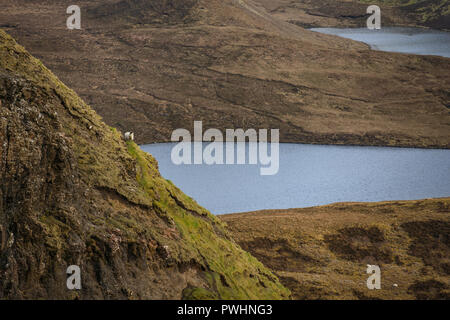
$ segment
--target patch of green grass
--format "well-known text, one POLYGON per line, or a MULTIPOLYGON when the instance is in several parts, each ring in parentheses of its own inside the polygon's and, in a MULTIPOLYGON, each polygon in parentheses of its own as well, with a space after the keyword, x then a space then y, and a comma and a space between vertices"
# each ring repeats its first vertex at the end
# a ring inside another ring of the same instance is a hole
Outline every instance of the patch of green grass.
POLYGON ((61 253, 66 246, 68 234, 70 232, 71 228, 64 223, 57 219, 51 214, 44 214, 39 217, 39 221, 44 230, 46 234, 45 240, 48 247, 56 253, 61 253))
MULTIPOLYGON (((210 270, 208 279, 210 287, 217 290, 220 299, 278 299, 290 297, 290 291, 283 287, 276 277, 254 257, 244 251, 229 239, 221 221, 199 205, 192 199, 184 194, 179 189, 155 172, 156 166, 148 162, 148 155, 141 150, 133 141, 127 142, 129 154, 136 160, 139 184, 150 194, 157 193, 160 199, 153 203, 167 214, 175 223, 183 238, 184 252, 189 252, 199 261, 204 261, 206 269, 210 270)), ((190 297, 202 296, 209 290, 196 290, 190 293, 190 297)), ((175 247, 169 243, 169 247, 175 247)))
POLYGON ((183 300, 216 300, 218 299, 217 295, 213 292, 203 288, 194 287, 192 288, 186 288, 183 292, 183 300))

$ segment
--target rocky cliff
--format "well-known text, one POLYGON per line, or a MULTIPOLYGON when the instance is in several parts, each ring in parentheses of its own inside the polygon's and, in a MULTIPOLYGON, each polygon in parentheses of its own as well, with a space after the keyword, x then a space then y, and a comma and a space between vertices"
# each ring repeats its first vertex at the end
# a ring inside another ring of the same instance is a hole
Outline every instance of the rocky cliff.
POLYGON ((157 162, 132 142, 126 143, 117 130, 104 124, 97 114, 45 67, 4 32, 0 31, 0 299, 48 298, 53 299, 164 299, 198 298, 228 299, 277 299, 289 297, 289 292, 270 271, 231 240, 220 221, 159 175, 157 162), (69 291, 66 286, 66 268, 72 264, 81 267, 82 290, 69 291))

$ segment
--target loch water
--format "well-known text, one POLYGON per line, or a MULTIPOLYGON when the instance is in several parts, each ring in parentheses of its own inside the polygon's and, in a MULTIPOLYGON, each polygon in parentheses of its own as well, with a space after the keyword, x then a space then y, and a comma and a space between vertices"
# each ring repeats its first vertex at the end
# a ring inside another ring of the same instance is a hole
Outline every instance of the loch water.
POLYGON ((269 209, 297 208, 328 204, 336 202, 365 201, 408 200, 450 196, 450 150, 373 147, 311 145, 299 144, 279 144, 279 172, 274 176, 260 176, 260 165, 193 165, 174 165, 171 159, 171 151, 175 144, 165 143, 140 146, 143 150, 153 155, 158 161, 161 174, 175 184, 188 195, 215 214, 219 214, 269 209))
POLYGON ((313 28, 309 30, 334 35, 363 42, 369 45, 372 49, 382 51, 406 53, 424 55, 436 55, 450 58, 450 32, 428 29, 404 27, 383 27, 378 30, 370 30, 367 28, 313 28))

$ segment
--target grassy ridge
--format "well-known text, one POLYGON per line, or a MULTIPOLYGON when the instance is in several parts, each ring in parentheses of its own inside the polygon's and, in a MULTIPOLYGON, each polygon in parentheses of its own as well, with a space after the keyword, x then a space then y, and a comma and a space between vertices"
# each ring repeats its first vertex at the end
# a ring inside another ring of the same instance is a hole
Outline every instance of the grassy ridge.
MULTIPOLYGON (((267 268, 231 240, 221 221, 215 217, 159 174, 158 165, 154 158, 141 150, 134 142, 125 142, 118 131, 104 124, 99 116, 42 64, 0 29, 0 72, 23 79, 35 88, 31 95, 47 97, 58 97, 62 107, 54 105, 48 112, 49 103, 43 100, 38 106, 41 117, 53 119, 56 124, 46 127, 47 132, 55 130, 57 136, 65 141, 64 149, 75 158, 75 163, 68 165, 63 161, 55 175, 59 177, 70 171, 71 177, 80 176, 80 182, 72 186, 75 193, 84 193, 83 197, 72 204, 70 198, 66 198, 72 206, 68 212, 57 208, 61 203, 49 204, 45 211, 36 211, 38 231, 33 234, 40 239, 31 242, 42 244, 41 260, 47 255, 58 258, 48 260, 65 266, 80 251, 74 252, 68 237, 75 236, 83 242, 86 249, 82 252, 83 270, 93 270, 84 277, 90 278, 89 286, 98 281, 99 268, 106 270, 112 266, 115 273, 120 272, 111 279, 126 279, 137 272, 130 257, 155 263, 163 268, 153 281, 145 279, 145 275, 153 276, 151 268, 138 272, 151 287, 144 286, 138 294, 145 297, 151 291, 172 289, 156 286, 162 273, 188 269, 196 272, 180 296, 184 298, 247 299, 279 299, 288 298, 290 293, 267 268), (83 184, 90 192, 76 189, 83 184), (90 199, 90 193, 97 196, 90 199), (90 261, 96 262, 93 267, 90 261)), ((37 255, 37 248, 17 238, 17 243, 27 256, 37 255)), ((125 294, 131 296, 130 283, 125 283, 125 294)), ((18 164, 25 161, 16 154, 18 164)), ((42 279, 38 278, 34 283, 25 285, 37 285, 42 279)), ((47 277, 52 277, 50 269, 47 277)))
POLYGON ((206 259, 209 269, 208 280, 212 288, 216 288, 218 293, 201 288, 191 288, 185 294, 194 298, 209 298, 231 299, 235 298, 244 299, 269 298, 274 295, 287 296, 288 292, 281 286, 276 279, 262 264, 249 254, 243 253, 241 249, 231 243, 227 236, 218 238, 216 232, 225 234, 223 222, 198 205, 170 182, 155 174, 155 168, 149 155, 145 153, 133 142, 127 142, 129 153, 135 158, 139 167, 137 179, 144 190, 151 195, 156 193, 160 195, 159 200, 154 203, 160 210, 174 221, 187 244, 186 248, 193 251, 192 255, 198 255, 200 252, 202 257, 206 259), (254 276, 265 283, 268 287, 252 285, 254 276), (229 258, 237 255, 241 257, 238 261, 230 262, 229 258))

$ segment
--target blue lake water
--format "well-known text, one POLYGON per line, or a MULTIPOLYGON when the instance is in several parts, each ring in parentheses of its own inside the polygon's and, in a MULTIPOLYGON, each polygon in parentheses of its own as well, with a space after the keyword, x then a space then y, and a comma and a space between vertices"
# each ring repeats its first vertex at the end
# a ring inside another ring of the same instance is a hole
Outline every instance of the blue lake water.
POLYGON ((292 144, 280 144, 279 155, 279 173, 272 176, 260 176, 260 165, 174 165, 171 160, 171 151, 174 144, 167 143, 140 146, 143 150, 150 153, 158 160, 161 174, 167 179, 171 180, 187 194, 215 214, 231 213, 267 209, 279 209, 304 207, 327 204, 336 202, 359 201, 408 200, 450 196, 450 150, 432 150, 420 149, 314 145, 292 144))
POLYGON ((310 30, 322 33, 335 35, 367 43, 372 49, 376 50, 426 55, 436 55, 446 57, 450 57, 450 32, 426 29, 414 28, 392 27, 383 27, 379 30, 370 30, 366 28, 312 28, 310 30))

